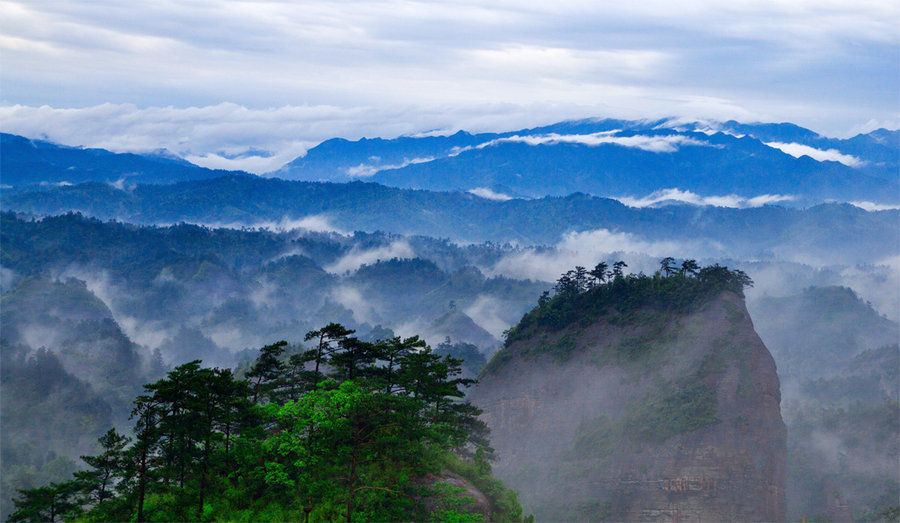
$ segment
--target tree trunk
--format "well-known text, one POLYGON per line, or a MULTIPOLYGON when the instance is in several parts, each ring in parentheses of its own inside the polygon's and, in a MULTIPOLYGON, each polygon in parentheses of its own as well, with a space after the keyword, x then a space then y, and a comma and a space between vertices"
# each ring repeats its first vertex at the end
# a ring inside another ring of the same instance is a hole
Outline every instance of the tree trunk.
POLYGON ((147 449, 145 445, 141 452, 141 461, 139 469, 139 495, 137 521, 139 523, 143 523, 143 509, 146 485, 146 457, 147 449))
POLYGON ((352 521, 352 511, 355 492, 355 476, 357 463, 360 431, 358 414, 354 416, 354 432, 352 446, 351 459, 348 465, 348 495, 346 507, 346 521, 349 523, 352 521))

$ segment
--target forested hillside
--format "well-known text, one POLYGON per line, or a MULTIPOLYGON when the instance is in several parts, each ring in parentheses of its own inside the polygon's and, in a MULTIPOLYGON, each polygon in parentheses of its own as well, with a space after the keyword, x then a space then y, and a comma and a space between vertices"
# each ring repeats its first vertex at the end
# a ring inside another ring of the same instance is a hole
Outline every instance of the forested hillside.
POLYGON ((137 224, 162 225, 182 222, 240 226, 295 223, 332 230, 381 232, 446 238, 459 242, 515 242, 522 245, 556 244, 565 234, 599 229, 635 235, 639 240, 695 243, 702 239, 704 244, 693 247, 709 256, 793 260, 826 260, 830 263, 863 263, 897 254, 898 210, 868 212, 848 204, 827 203, 800 210, 771 206, 748 208, 682 205, 634 208, 613 200, 580 193, 559 197, 494 201, 463 192, 446 193, 395 189, 372 183, 355 182, 346 184, 299 182, 234 175, 170 185, 141 185, 126 191, 101 183, 88 183, 3 196, 3 210, 49 215, 75 211, 105 220, 115 219, 137 224))
POLYGON ((471 380, 459 378, 461 360, 435 355, 417 338, 394 338, 365 343, 337 323, 306 334, 309 348, 301 351, 283 341, 261 348, 255 361, 237 377, 230 369, 208 368, 195 361, 176 367, 164 378, 145 386, 132 405, 132 438, 111 429, 99 439, 101 454, 82 457, 88 467, 69 480, 19 492, 10 521, 77 519, 113 521, 263 520, 521 521, 521 509, 514 494, 489 475, 487 429, 477 418, 479 410, 460 399, 471 380), (464 477, 468 488, 454 487, 447 479, 464 477), (473 493, 489 502, 477 505, 473 493))
MULTIPOLYGON (((319 323, 338 320, 366 334, 377 326, 422 331, 433 345, 450 335, 454 340, 478 343, 483 351, 491 351, 503 329, 527 308, 533 296, 547 287, 544 283, 484 275, 475 265, 490 265, 513 248, 491 244, 458 246, 444 240, 383 234, 279 233, 264 231, 212 229, 186 224, 168 227, 138 227, 68 215, 30 221, 7 214, 2 215, 2 262, 10 288, 30 277, 78 279, 126 329, 136 342, 160 349, 164 360, 175 364, 191 360, 190 354, 204 354, 208 361, 222 365, 234 363, 233 351, 264 344, 268 338, 294 339, 319 323), (465 340, 457 322, 474 322, 483 326, 477 336, 465 340), (452 309, 455 322, 437 321, 452 309)), ((7 337, 34 323, 37 317, 22 298, 7 308, 7 337)), ((29 286, 13 291, 9 299, 30 294, 29 286)), ((28 303, 47 304, 38 295, 27 299, 28 303)), ((53 308, 69 310, 66 300, 55 303, 53 308)), ((54 325, 42 323, 48 333, 54 325)))

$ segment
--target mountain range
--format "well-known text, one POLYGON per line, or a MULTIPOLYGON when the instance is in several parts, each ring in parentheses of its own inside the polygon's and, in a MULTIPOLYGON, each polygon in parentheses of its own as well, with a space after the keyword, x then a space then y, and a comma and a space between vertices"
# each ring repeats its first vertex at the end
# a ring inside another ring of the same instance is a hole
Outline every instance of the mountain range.
POLYGON ((494 201, 463 192, 436 192, 391 188, 371 183, 354 182, 345 184, 289 181, 241 175, 230 176, 165 185, 141 185, 127 191, 102 183, 90 183, 9 194, 3 197, 3 209, 45 215, 73 211, 104 219, 116 219, 138 224, 167 224, 180 222, 240 226, 271 224, 347 231, 362 230, 446 238, 460 242, 508 241, 523 245, 555 244, 569 235, 602 229, 621 236, 610 236, 611 250, 630 250, 630 240, 701 243, 695 249, 715 256, 794 259, 799 252, 834 263, 861 263, 897 254, 898 210, 870 212, 847 204, 823 204, 803 210, 772 206, 744 209, 679 204, 653 208, 632 208, 614 200, 581 194, 528 200, 494 201))
POLYGON ((403 137, 393 139, 327 140, 270 175, 288 179, 330 181, 365 179, 391 186, 445 191, 471 190, 497 198, 559 196, 579 192, 608 197, 643 197, 661 189, 676 188, 708 197, 735 194, 749 198, 768 195, 807 202, 854 199, 896 204, 898 197, 897 169, 900 165, 900 132, 881 129, 845 140, 827 138, 793 124, 760 124, 680 122, 671 120, 639 121, 588 119, 505 133, 471 135, 461 131, 451 136, 403 137))
POLYGON ((3 187, 53 186, 75 184, 91 181, 116 184, 123 187, 140 183, 147 184, 161 184, 216 177, 227 173, 197 166, 165 150, 161 150, 151 154, 114 153, 104 149, 69 147, 42 140, 35 140, 6 133, 0 133, 0 172, 3 187))
MULTIPOLYGON (((501 200, 567 195, 578 192, 619 199, 633 205, 651 205, 669 199, 732 206, 757 206, 768 202, 803 206, 832 200, 900 204, 900 132, 881 129, 847 139, 828 138, 793 124, 744 124, 736 122, 684 122, 673 120, 640 121, 587 119, 509 132, 472 134, 462 131, 447 136, 406 136, 390 139, 329 139, 266 176, 290 180, 343 182, 365 180, 392 187, 447 191, 469 191, 486 198, 501 200)), ((228 172, 198 167, 165 151, 145 155, 112 153, 104 150, 68 147, 3 133, 0 137, 2 184, 7 188, 100 182, 126 187, 136 184, 164 184, 222 176, 228 172)))

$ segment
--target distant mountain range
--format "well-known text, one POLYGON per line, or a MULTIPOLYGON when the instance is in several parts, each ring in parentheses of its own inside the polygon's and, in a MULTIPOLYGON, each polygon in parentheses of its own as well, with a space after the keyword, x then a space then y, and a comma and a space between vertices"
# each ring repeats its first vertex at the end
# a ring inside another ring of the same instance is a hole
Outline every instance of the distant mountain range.
POLYGON ((437 192, 391 188, 376 184, 356 182, 343 184, 288 181, 233 175, 170 185, 141 185, 126 191, 98 182, 4 195, 3 209, 45 215, 74 211, 105 219, 115 219, 137 224, 165 224, 183 222, 217 225, 248 226, 268 224, 348 231, 378 231, 445 238, 461 242, 507 241, 525 245, 556 244, 567 234, 604 229, 617 234, 609 237, 609 250, 632 250, 631 240, 700 245, 712 256, 757 259, 790 259, 798 253, 832 263, 865 263, 897 254, 899 210, 868 212, 848 204, 823 204, 803 210, 772 206, 744 209, 705 206, 671 205, 658 208, 633 208, 616 201, 579 194, 530 200, 494 201, 463 192, 437 192))
MULTIPOLYGON (((900 205, 900 131, 878 130, 848 139, 827 138, 793 124, 744 124, 736 122, 681 122, 673 120, 638 121, 588 119, 511 132, 472 134, 461 131, 452 135, 347 140, 338 138, 327 140, 267 176, 289 180, 343 182, 365 180, 392 187, 447 191, 470 191, 482 197, 499 200, 564 196, 577 192, 619 199, 631 205, 650 205, 671 200, 734 206, 756 206, 768 203, 805 206, 828 201, 864 201, 887 205, 900 205)), ((114 184, 121 188, 138 184, 165 184, 218 177, 228 172, 198 167, 165 151, 149 155, 117 154, 105 150, 68 147, 8 134, 0 134, 0 171, 4 188, 99 182, 114 184)))
POLYGON ((271 174, 285 179, 329 181, 368 180, 390 186, 444 191, 469 190, 493 198, 560 196, 578 192, 607 197, 642 197, 663 189, 679 188, 704 196, 739 195, 749 198, 765 195, 779 195, 806 203, 835 199, 897 203, 900 198, 898 171, 900 167, 900 132, 881 129, 845 140, 827 138, 793 124, 681 123, 672 120, 636 121, 589 119, 506 133, 472 135, 464 132, 441 137, 402 137, 394 139, 328 140, 271 174))
POLYGON ((118 154, 102 149, 91 149, 61 146, 47 141, 33 140, 12 134, 0 133, 0 183, 7 187, 67 185, 88 182, 100 182, 116 184, 122 187, 138 184, 163 184, 221 176, 227 172, 208 169, 192 164, 167 151, 161 151, 151 154, 118 154))

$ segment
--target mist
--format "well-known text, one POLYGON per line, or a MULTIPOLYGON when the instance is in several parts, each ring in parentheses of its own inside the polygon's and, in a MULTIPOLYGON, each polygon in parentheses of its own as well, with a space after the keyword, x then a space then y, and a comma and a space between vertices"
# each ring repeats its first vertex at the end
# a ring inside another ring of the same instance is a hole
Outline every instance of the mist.
MULTIPOLYGON (((453 243, 447 240, 376 233, 341 234, 324 217, 271 223, 263 230, 160 227, 117 232, 123 239, 139 232, 152 248, 141 247, 137 257, 128 242, 92 244, 88 241, 72 252, 58 251, 53 259, 29 253, 34 265, 3 266, 0 272, 7 301, 23 280, 18 274, 44 271, 60 281, 75 277, 108 312, 107 338, 93 341, 71 323, 16 322, 22 341, 32 353, 44 345, 54 351, 65 370, 86 383, 102 368, 74 364, 79 354, 100 354, 139 355, 139 376, 131 377, 136 387, 174 365, 199 357, 208 365, 234 366, 239 354, 253 354, 259 347, 283 339, 296 345, 306 332, 335 321, 366 334, 378 324, 404 337, 421 334, 433 347, 446 340, 474 343, 483 354, 491 355, 502 342, 504 333, 535 305, 542 291, 551 290, 559 276, 577 265, 590 269, 600 261, 626 261, 628 273, 654 274, 662 257, 693 258, 703 265, 719 264, 744 270, 755 282, 745 293, 750 318, 775 360, 781 382, 782 408, 795 461, 806 455, 821 465, 816 477, 885 481, 890 472, 873 465, 867 477, 865 461, 886 450, 882 443, 827 424, 844 416, 858 416, 863 426, 879 412, 891 414, 890 405, 841 403, 845 415, 823 410, 822 392, 811 393, 811 380, 822 379, 829 391, 833 380, 856 380, 871 363, 853 362, 857 356, 898 340, 897 316, 900 309, 900 255, 871 259, 866 251, 853 254, 867 263, 839 264, 798 243, 790 253, 775 250, 757 258, 729 256, 724 246, 703 240, 652 240, 633 234, 604 229, 566 233, 554 245, 528 246, 453 243), (800 315, 809 305, 776 308, 774 300, 792 300, 810 288, 823 292, 852 292, 856 298, 833 302, 850 308, 858 316, 844 315, 835 332, 800 315), (77 331, 82 338, 67 355, 63 348, 77 331), (801 418, 802 412, 818 413, 819 419, 801 418), (127 270, 122 270, 122 259, 134 260, 127 270), (854 437, 863 438, 856 447, 847 447, 854 437), (854 327, 862 331, 845 337, 854 327), (849 291, 828 291, 843 286, 849 291)), ((621 409, 628 387, 597 385, 597 397, 609 398, 611 409, 621 409)), ((844 494, 858 503, 876 505, 864 492, 850 489, 844 494)), ((561 403, 553 408, 585 415, 587 407, 561 403)), ((50 302, 41 310, 64 319, 67 312, 50 302)), ((806 481, 794 499, 822 486, 806 481)), ((77 231, 83 222, 72 216, 65 225, 77 231)), ((100 224, 99 230, 113 230, 113 224, 100 224)), ((806 511, 811 505, 796 505, 795 511, 806 511)), ((869 401, 874 393, 866 388, 864 397, 869 401)), ((4 301, 4 318, 12 317, 4 301)), ((796 465, 788 467, 802 476, 796 465)))
POLYGON ((334 263, 325 267, 326 271, 336 274, 343 274, 355 271, 364 265, 368 265, 383 260, 388 260, 396 258, 414 258, 415 254, 412 248, 406 240, 399 240, 384 246, 368 249, 355 247, 349 252, 334 263))

